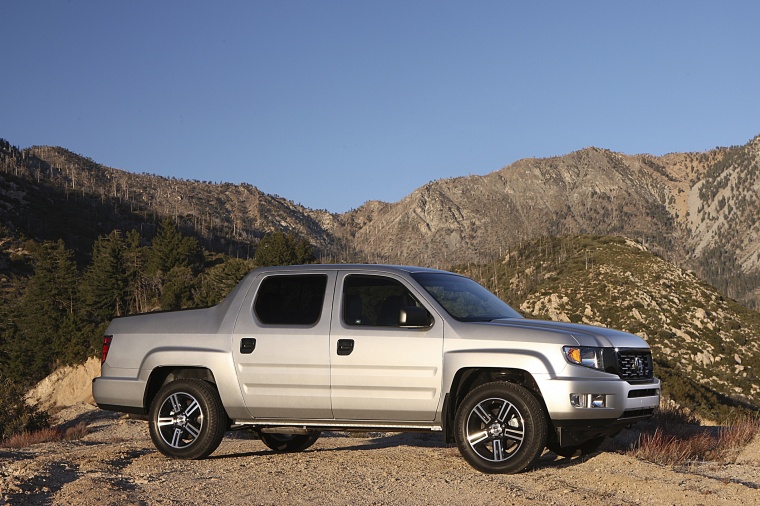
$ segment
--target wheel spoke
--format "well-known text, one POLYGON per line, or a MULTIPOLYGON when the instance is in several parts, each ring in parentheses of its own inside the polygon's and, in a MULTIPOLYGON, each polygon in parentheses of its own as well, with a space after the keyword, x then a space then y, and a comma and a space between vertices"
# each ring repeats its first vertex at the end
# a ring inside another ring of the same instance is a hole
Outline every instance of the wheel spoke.
POLYGON ((174 418, 172 417, 159 417, 157 421, 157 426, 161 427, 174 424, 174 418))
POLYGON ((200 409, 200 406, 198 402, 194 399, 191 405, 186 409, 184 414, 189 417, 190 417, 193 412, 200 409))
POLYGON ((493 456, 495 461, 501 461, 505 459, 503 450, 502 439, 494 439, 492 445, 493 443, 493 456))
POLYGON ((490 423, 492 418, 492 414, 483 407, 484 402, 479 404, 471 411, 474 413, 486 424, 490 423))
POLYGON ((505 429, 504 432, 503 436, 506 438, 512 439, 518 441, 522 441, 524 437, 524 431, 522 430, 510 429, 505 429))
POLYGON ((181 439, 183 431, 179 428, 175 428, 172 438, 171 445, 172 446, 178 449, 181 445, 181 439))
POLYGON ((506 419, 509 412, 513 410, 514 406, 510 403, 506 401, 503 401, 503 403, 496 418, 501 422, 503 423, 506 419))
POLYGON ((182 410, 182 406, 178 396, 178 394, 172 394, 169 398, 169 400, 172 406, 172 414, 177 414, 181 412, 182 410))
POLYGON ((488 439, 489 436, 486 430, 474 433, 468 434, 468 440, 471 445, 477 445, 483 441, 488 439))
POLYGON ((196 439, 200 433, 201 428, 199 424, 196 428, 196 426, 190 423, 189 423, 183 428, 191 435, 192 435, 193 439, 196 439))

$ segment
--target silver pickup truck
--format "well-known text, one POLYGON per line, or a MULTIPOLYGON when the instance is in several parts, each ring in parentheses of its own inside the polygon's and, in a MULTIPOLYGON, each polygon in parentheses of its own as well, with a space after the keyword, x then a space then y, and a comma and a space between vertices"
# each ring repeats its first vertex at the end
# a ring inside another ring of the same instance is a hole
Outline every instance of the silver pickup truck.
POLYGON ((250 273, 219 305, 205 309, 139 315, 114 319, 108 328, 103 347, 102 375, 93 382, 93 395, 100 408, 133 414, 148 420, 152 439, 159 451, 172 458, 203 459, 216 449, 228 429, 249 428, 273 451, 302 451, 314 443, 322 431, 440 431, 447 442, 456 442, 463 457, 476 469, 490 473, 515 473, 532 466, 546 447, 562 456, 594 451, 605 437, 652 415, 660 400, 660 381, 654 377, 651 350, 642 338, 612 329, 526 319, 472 279, 444 271, 412 267, 372 265, 311 265, 257 269, 250 273))

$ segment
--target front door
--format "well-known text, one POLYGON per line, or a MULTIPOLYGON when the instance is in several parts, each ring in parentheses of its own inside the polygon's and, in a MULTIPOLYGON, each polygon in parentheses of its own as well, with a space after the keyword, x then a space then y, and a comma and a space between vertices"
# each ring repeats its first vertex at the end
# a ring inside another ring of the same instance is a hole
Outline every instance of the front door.
POLYGON ((442 320, 434 320, 433 313, 422 302, 421 296, 402 279, 386 275, 370 275, 358 272, 341 271, 336 291, 339 295, 334 298, 330 343, 332 412, 336 420, 390 421, 429 422, 434 420, 441 397, 443 334, 442 320), (421 307, 428 311, 429 325, 417 328, 400 327, 399 316, 401 311, 412 306, 421 307))

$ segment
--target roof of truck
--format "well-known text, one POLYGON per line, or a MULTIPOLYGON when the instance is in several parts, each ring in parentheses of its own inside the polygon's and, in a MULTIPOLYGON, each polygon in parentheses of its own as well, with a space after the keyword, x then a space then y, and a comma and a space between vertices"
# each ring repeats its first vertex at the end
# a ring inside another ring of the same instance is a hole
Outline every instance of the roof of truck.
POLYGON ((312 270, 357 270, 371 272, 381 271, 386 272, 397 272, 410 273, 427 272, 452 273, 443 270, 424 267, 413 266, 378 264, 306 264, 304 265, 274 266, 257 268, 256 271, 298 271, 300 272, 312 270))

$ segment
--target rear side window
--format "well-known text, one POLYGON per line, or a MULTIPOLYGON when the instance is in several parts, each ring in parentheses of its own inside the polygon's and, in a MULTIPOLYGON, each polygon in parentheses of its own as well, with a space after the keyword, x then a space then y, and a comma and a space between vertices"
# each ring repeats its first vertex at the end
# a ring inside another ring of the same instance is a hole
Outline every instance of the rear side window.
POLYGON ((259 288, 254 305, 254 311, 257 318, 264 324, 281 325, 314 325, 319 319, 323 305, 327 280, 327 275, 277 275, 265 278, 259 288))

